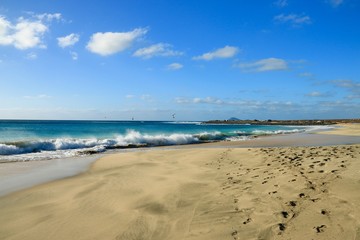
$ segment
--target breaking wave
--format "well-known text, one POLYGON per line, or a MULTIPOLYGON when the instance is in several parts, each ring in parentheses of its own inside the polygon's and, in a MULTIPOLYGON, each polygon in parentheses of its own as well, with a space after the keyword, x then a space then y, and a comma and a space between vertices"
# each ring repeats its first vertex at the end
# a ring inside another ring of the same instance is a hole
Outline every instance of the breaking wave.
POLYGON ((175 133, 173 134, 146 134, 133 130, 128 130, 126 134, 116 136, 112 138, 103 139, 93 138, 68 138, 46 139, 41 139, 30 141, 22 141, 6 142, 0 143, 0 162, 3 160, 7 161, 13 159, 32 160, 36 160, 76 156, 103 152, 109 149, 136 148, 141 147, 149 147, 191 144, 216 141, 241 141, 246 140, 254 136, 265 135, 274 135, 279 134, 296 133, 313 130, 314 128, 300 129, 278 130, 271 131, 267 130, 254 130, 250 132, 244 131, 233 131, 225 133, 218 131, 202 132, 194 134, 175 133))
POLYGON ((98 139, 94 138, 90 139, 80 139, 68 138, 50 139, 31 141, 25 141, 0 143, 0 155, 11 155, 52 151, 75 150, 79 150, 78 153, 89 153, 102 152, 108 149, 139 147, 149 147, 158 146, 177 145, 190 144, 202 142, 224 140, 227 136, 219 132, 205 132, 197 134, 171 134, 167 135, 163 134, 153 135, 147 134, 143 134, 137 131, 130 130, 124 135, 119 135, 112 139, 98 139))

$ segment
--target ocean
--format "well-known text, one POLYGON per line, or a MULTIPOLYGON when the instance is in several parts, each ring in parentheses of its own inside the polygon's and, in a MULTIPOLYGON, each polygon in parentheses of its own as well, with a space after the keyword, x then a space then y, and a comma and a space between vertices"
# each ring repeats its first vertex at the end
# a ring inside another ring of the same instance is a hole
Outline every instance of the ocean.
POLYGON ((185 122, 153 121, 68 121, 46 120, 0 120, 0 162, 13 161, 23 161, 53 159, 86 155, 102 152, 113 149, 164 146, 201 143, 215 141, 243 141, 251 138, 255 136, 281 134, 301 132, 314 130, 314 127, 300 126, 278 126, 256 125, 213 125, 190 121, 185 122))

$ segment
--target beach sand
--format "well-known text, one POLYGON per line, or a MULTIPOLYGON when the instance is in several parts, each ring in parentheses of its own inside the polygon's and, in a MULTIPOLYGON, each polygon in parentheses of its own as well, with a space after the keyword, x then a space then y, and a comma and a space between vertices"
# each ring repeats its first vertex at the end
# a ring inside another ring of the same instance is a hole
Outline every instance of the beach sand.
POLYGON ((360 144, 347 145, 303 147, 233 148, 223 146, 208 148, 155 149, 151 150, 112 154, 95 162, 87 172, 76 176, 44 184, 0 198, 0 239, 116 239, 120 240, 151 239, 155 240, 198 239, 211 240, 230 239, 360 239, 360 144))
POLYGON ((328 131, 323 131, 318 133, 325 134, 334 134, 348 136, 360 136, 360 123, 346 123, 344 124, 337 124, 337 125, 339 128, 328 131))

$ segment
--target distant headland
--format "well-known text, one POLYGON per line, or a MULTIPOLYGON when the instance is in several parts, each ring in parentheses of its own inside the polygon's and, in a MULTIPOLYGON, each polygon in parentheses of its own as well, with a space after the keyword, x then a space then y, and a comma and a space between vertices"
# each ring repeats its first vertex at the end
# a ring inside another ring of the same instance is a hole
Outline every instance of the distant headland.
POLYGON ((258 119, 250 120, 242 120, 235 118, 231 118, 227 120, 212 120, 203 122, 203 124, 241 124, 262 125, 331 125, 335 124, 352 123, 360 123, 360 119, 324 119, 302 120, 274 120, 270 119, 266 120, 256 120, 258 119))

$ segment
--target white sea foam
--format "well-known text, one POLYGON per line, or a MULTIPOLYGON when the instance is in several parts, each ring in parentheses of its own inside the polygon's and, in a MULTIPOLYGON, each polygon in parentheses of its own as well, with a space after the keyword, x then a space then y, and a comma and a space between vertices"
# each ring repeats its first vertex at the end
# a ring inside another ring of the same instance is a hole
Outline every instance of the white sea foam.
POLYGON ((251 139, 250 137, 244 136, 231 136, 233 137, 228 137, 224 140, 229 141, 243 141, 251 139))
MULTIPOLYGON (((207 132, 202 132, 195 134, 188 134, 176 133, 167 135, 165 134, 156 134, 152 135, 148 134, 144 134, 134 130, 128 130, 126 134, 122 135, 119 135, 112 139, 98 139, 94 138, 84 139, 66 138, 35 140, 37 141, 27 141, 7 143, 0 143, 0 155, 33 154, 35 157, 41 153, 54 151, 55 152, 72 156, 82 152, 101 152, 111 148, 145 146, 153 146, 176 145, 197 143, 207 141, 229 140, 242 139, 242 135, 246 135, 246 132, 240 131, 234 131, 228 134, 223 133, 219 131, 207 132)), ((255 130, 250 133, 253 135, 258 135, 281 134, 299 132, 305 131, 302 129, 292 129, 290 130, 279 130, 273 131, 255 130)), ((58 154, 46 154, 51 157, 58 154)))
POLYGON ((118 135, 113 138, 100 139, 94 138, 80 139, 74 138, 40 139, 32 141, 6 142, 0 143, 0 161, 36 160, 60 158, 100 152, 106 151, 107 149, 131 147, 156 146, 189 144, 202 142, 223 140, 232 141, 247 140, 253 135, 267 135, 293 133, 307 131, 322 130, 329 129, 329 126, 318 126, 314 127, 303 127, 296 129, 268 131, 269 130, 255 130, 251 132, 239 131, 233 131, 229 133, 225 133, 218 131, 201 132, 193 134, 178 133, 168 134, 147 134, 132 130, 128 130, 124 135, 118 135))
POLYGON ((101 152, 111 148, 150 146, 154 146, 177 145, 197 143, 205 141, 220 140, 224 140, 225 136, 220 132, 204 132, 197 134, 182 134, 176 133, 167 135, 163 134, 149 135, 151 134, 143 134, 137 131, 129 130, 126 134, 117 136, 113 139, 95 139, 97 138, 85 139, 62 138, 54 139, 48 139, 32 141, 26 141, 0 144, 0 160, 12 161, 19 160, 33 160, 50 159, 75 156, 77 155, 101 152))
POLYGON ((273 130, 275 131, 267 130, 256 130, 252 131, 252 134, 257 135, 272 135, 281 134, 298 133, 306 131, 303 129, 293 129, 291 130, 273 130))
POLYGON ((127 146, 131 144, 136 145, 149 145, 153 146, 168 145, 187 144, 191 143, 195 143, 199 141, 199 139, 190 134, 174 134, 168 135, 162 134, 156 135, 142 134, 139 132, 133 130, 129 130, 125 136, 121 135, 116 138, 116 142, 115 146, 127 146))
POLYGON ((304 126, 305 130, 308 131, 321 131, 330 130, 336 128, 336 126, 326 125, 319 125, 317 126, 304 126))

